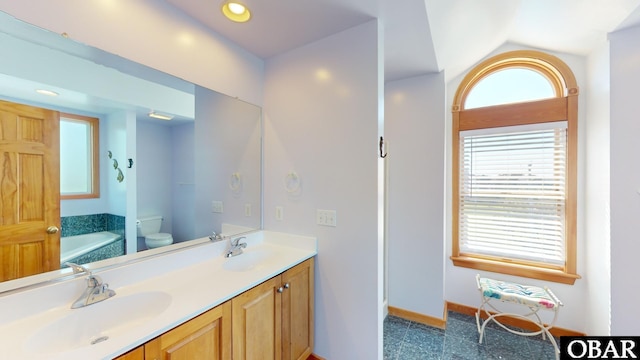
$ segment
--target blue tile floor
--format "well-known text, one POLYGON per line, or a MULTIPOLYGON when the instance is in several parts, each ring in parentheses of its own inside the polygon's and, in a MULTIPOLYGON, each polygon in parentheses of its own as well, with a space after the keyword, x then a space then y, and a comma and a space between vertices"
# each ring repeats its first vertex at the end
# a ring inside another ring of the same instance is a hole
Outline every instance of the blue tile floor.
POLYGON ((453 312, 449 312, 447 321, 446 330, 436 328, 389 315, 384 321, 384 360, 419 360, 442 359, 463 360, 488 359, 525 360, 555 360, 554 348, 549 340, 543 340, 541 336, 522 336, 510 333, 494 324, 487 325, 482 345, 478 343, 479 336, 474 317, 453 312))

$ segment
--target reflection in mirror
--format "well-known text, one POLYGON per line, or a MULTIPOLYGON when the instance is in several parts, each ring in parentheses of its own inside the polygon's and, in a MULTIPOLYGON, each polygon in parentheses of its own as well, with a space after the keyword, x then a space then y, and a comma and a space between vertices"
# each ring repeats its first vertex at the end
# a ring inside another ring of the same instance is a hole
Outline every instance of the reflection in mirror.
POLYGON ((99 193, 99 118, 60 113, 59 123, 60 135, 60 199, 99 198, 99 193))
MULTIPOLYGON (((232 235, 260 228, 261 200, 261 131, 260 108, 205 88, 196 87, 195 106, 196 121, 173 124, 166 122, 142 120, 137 121, 136 141, 137 155, 137 212, 140 220, 159 216, 163 218, 158 232, 171 234, 174 243, 209 236, 213 232, 232 235), (214 204, 220 204, 220 208, 214 208, 214 204)), ((147 241, 139 238, 138 249, 148 248, 147 241)))
MULTIPOLYGON (((22 22, 4 13, 0 13, 0 44, 3 48, 3 55, 0 59, 0 99, 99 119, 99 198, 61 200, 59 204, 61 232, 49 236, 62 237, 72 241, 58 244, 67 253, 63 260, 84 263, 97 261, 109 256, 133 253, 147 249, 144 237, 138 237, 137 219, 159 216, 162 220, 156 232, 171 234, 173 245, 154 250, 153 253, 179 247, 179 243, 208 236, 214 231, 231 235, 261 228, 261 111, 259 107, 192 84, 114 55, 72 41, 22 22), (60 94, 56 98, 39 95, 33 90, 44 86, 60 94), (150 118, 151 111, 172 115, 169 121, 150 118), (116 161, 123 177, 117 176, 113 166, 116 161)), ((34 282, 59 276, 60 270, 31 277, 34 282)))

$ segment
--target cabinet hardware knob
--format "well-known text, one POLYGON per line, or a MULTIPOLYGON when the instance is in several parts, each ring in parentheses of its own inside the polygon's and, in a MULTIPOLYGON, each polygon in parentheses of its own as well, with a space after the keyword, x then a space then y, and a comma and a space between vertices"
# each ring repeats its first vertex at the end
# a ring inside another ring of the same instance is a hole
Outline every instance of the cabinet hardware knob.
POLYGON ((279 287, 277 290, 278 293, 283 293, 284 289, 283 287, 279 287))
POLYGON ((285 283, 284 286, 285 289, 289 289, 290 288, 290 284, 289 283, 285 283))

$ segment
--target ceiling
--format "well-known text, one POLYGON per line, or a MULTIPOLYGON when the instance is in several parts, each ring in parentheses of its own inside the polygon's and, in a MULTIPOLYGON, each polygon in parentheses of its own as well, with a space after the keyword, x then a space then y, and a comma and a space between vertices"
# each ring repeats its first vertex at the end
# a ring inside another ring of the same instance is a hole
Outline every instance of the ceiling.
MULTIPOLYGON (((640 24, 640 3, 636 0, 273 0, 242 0, 252 11, 252 20, 244 24, 233 23, 224 18, 220 9, 223 0, 138 0, 150 6, 167 7, 176 12, 181 12, 261 58, 266 59, 366 22, 379 18, 384 38, 384 56, 385 82, 444 70, 445 82, 461 74, 503 44, 512 43, 547 50, 584 56, 605 43, 609 32, 640 24)), ((0 0, 2 7, 21 14, 25 12, 40 22, 47 18, 46 12, 34 13, 31 6, 8 0, 0 0)), ((120 106, 97 99, 83 98, 81 93, 73 98, 83 100, 88 110, 99 111, 120 106)), ((63 41, 62 37, 51 35, 46 45, 63 41)), ((8 32, 11 24, 5 20, 0 25, 0 29, 8 32)), ((103 54, 101 63, 107 65, 114 60, 103 54)), ((10 84, 9 78, 3 78, 2 84, 10 84)), ((141 116, 149 109, 137 109, 141 116)), ((169 83, 159 82, 177 89, 182 89, 169 83)), ((49 2, 41 0, 38 4, 42 7, 49 2)), ((87 51, 85 47, 79 47, 79 52, 87 51)), ((75 55, 75 49, 66 51, 75 55)))
POLYGON ((445 70, 445 78, 449 79, 461 73, 504 43, 514 43, 542 49, 586 56, 595 48, 605 43, 609 32, 640 23, 639 1, 635 0, 400 0, 282 0, 276 1, 242 0, 252 11, 252 19, 246 24, 233 23, 223 18, 220 9, 222 1, 184 0, 164 0, 169 4, 263 59, 268 58, 376 18, 380 19, 384 33, 385 80, 389 81, 417 75, 445 70))

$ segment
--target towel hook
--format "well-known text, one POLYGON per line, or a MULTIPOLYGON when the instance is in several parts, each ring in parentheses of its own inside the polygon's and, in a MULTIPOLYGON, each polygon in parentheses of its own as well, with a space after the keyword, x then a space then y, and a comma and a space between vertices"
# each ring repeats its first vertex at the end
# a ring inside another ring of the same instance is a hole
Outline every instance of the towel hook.
POLYGON ((384 140, 382 136, 380 136, 379 147, 380 153, 380 157, 382 158, 386 158, 387 154, 385 151, 383 155, 384 140))

